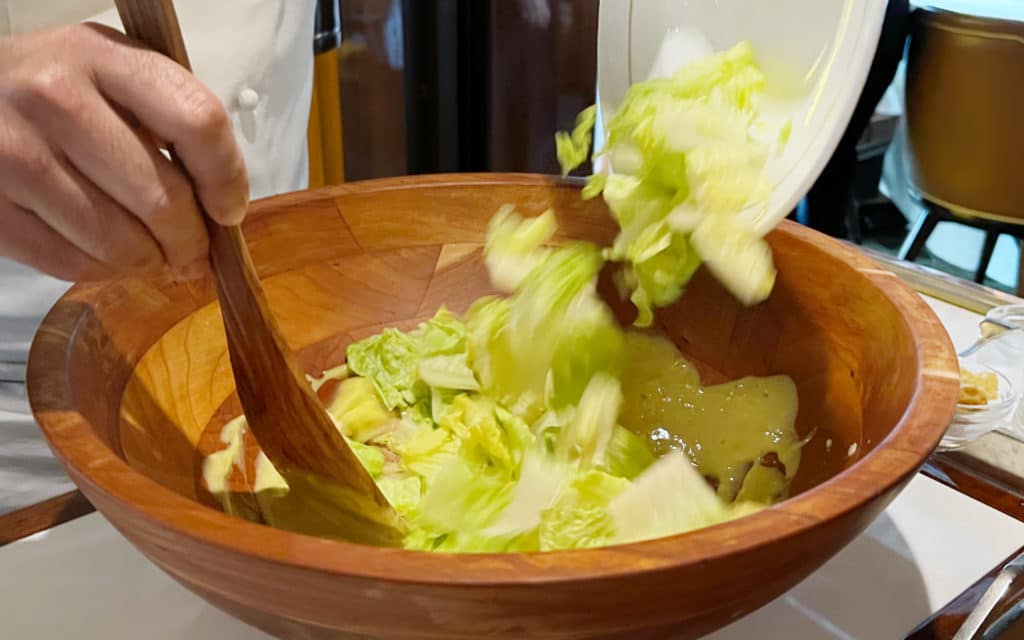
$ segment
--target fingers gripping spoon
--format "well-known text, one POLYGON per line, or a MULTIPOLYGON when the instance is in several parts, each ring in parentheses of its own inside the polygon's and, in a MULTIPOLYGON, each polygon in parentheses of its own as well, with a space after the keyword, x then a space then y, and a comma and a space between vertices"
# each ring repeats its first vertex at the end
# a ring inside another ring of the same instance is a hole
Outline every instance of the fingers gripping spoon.
MULTIPOLYGON (((355 542, 388 546, 400 546, 405 531, 400 517, 388 502, 324 410, 280 334, 255 271, 239 226, 224 227, 206 217, 210 238, 210 258, 224 322, 231 364, 238 392, 251 432, 273 465, 290 485, 288 500, 296 500, 303 517, 287 524, 299 532, 340 538, 355 542)), ((115 0, 127 35, 191 70, 172 0, 115 0)), ((171 155, 175 164, 181 165, 172 148, 171 155)))

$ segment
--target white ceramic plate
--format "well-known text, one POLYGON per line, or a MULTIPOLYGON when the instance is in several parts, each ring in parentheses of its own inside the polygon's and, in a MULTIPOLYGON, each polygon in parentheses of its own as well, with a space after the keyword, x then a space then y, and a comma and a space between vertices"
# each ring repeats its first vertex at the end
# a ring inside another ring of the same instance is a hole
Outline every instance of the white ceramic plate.
POLYGON ((813 184, 838 145, 862 91, 878 43, 887 0, 601 0, 598 41, 598 102, 600 115, 611 114, 632 83, 670 72, 699 55, 728 49, 740 41, 750 40, 770 85, 763 108, 767 117, 792 120, 792 134, 784 152, 772 159, 765 171, 774 188, 766 211, 756 222, 759 231, 764 234, 791 212, 813 184))

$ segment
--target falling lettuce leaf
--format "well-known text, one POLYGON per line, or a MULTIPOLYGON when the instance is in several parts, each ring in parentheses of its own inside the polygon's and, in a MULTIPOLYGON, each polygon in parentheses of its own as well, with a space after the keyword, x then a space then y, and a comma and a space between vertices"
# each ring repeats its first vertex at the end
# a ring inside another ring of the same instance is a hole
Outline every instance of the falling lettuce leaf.
POLYGON ((592 133, 596 120, 596 106, 590 106, 582 111, 577 117, 572 133, 558 132, 555 137, 557 158, 561 167, 563 176, 567 174, 585 162, 591 147, 592 133))
MULTIPOLYGON (((532 266, 517 282, 511 298, 485 298, 473 305, 466 316, 469 362, 480 382, 482 391, 528 422, 536 420, 550 406, 572 406, 578 401, 591 377, 601 370, 616 376, 621 367, 622 339, 613 317, 596 292, 597 276, 602 264, 601 255, 596 246, 576 241, 554 249, 536 248, 521 261, 532 266)), ((502 225, 501 232, 489 235, 487 250, 522 234, 531 221, 509 218, 509 224, 502 225)))
MULTIPOLYGON (((731 49, 684 66, 673 75, 633 84, 606 124, 607 142, 605 149, 613 174, 590 177, 582 195, 587 200, 601 192, 620 229, 607 258, 625 264, 625 281, 638 312, 637 326, 651 326, 654 308, 667 306, 677 301, 703 260, 708 263, 712 272, 743 304, 754 304, 768 297, 774 282, 770 249, 751 241, 750 211, 764 208, 771 188, 763 173, 767 158, 786 142, 788 123, 781 125, 777 134, 759 115, 759 98, 765 88, 765 77, 757 65, 751 43, 742 41, 731 49), (720 218, 742 232, 743 242, 733 244, 716 232, 726 227, 710 218, 720 218), (741 263, 734 268, 729 261, 736 258, 741 263)), ((573 162, 562 162, 564 172, 581 164, 569 134, 561 133, 556 140, 560 159, 565 156, 573 162)), ((581 121, 588 120, 591 107, 580 116, 581 121)))
POLYGON ((526 276, 549 253, 541 248, 551 240, 557 227, 553 211, 548 210, 539 216, 525 220, 519 216, 511 205, 504 205, 496 212, 489 224, 486 247, 484 253, 485 263, 492 281, 501 291, 510 292, 515 290, 526 276))
POLYGON ((748 228, 725 216, 711 215, 704 220, 693 233, 691 241, 713 274, 744 304, 751 305, 765 300, 773 290, 776 274, 770 247, 766 241, 748 228))

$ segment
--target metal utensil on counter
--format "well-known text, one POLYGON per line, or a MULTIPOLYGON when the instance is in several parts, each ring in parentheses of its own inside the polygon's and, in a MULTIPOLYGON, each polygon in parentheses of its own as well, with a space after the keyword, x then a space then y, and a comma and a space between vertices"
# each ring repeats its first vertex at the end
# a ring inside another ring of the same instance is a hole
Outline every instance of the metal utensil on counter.
POLYGON ((1008 331, 1017 331, 1024 330, 1024 305, 1006 305, 993 308, 980 322, 981 335, 974 343, 959 353, 959 357, 964 358, 971 356, 987 344, 1008 331))
POLYGON ((985 621, 1004 596, 1010 587, 1024 569, 1024 552, 1008 562, 996 576, 991 584, 954 636, 953 640, 970 640, 976 637, 985 621))

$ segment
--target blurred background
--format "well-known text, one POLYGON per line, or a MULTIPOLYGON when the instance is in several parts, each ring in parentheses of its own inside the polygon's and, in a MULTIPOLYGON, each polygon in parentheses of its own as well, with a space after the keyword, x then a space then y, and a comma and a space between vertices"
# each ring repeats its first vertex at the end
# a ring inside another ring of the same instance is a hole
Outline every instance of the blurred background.
MULTIPOLYGON (((317 42, 317 79, 310 133, 311 186, 406 174, 457 171, 513 171, 557 173, 553 132, 571 127, 577 112, 595 101, 599 0, 321 0, 317 42)), ((1024 0, 892 0, 869 83, 848 137, 850 141, 800 209, 799 221, 825 232, 1006 291, 1022 291, 1020 239, 1024 236, 1024 189, 1016 175, 1024 164, 1024 121, 1014 114, 1024 113, 1024 0)), ((603 0, 641 5, 645 0, 603 0)))
POLYGON ((346 180, 442 171, 507 171, 558 172, 552 143, 554 131, 572 124, 577 112, 594 102, 598 0, 342 0, 335 2, 341 35, 336 53, 346 180))

